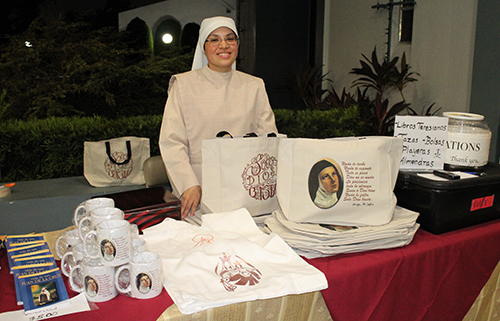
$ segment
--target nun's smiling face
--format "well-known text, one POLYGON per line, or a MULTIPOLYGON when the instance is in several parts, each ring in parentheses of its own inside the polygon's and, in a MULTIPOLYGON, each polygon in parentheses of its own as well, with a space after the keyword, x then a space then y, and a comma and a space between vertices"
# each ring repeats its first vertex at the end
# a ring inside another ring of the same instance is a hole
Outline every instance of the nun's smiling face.
POLYGON ((230 28, 224 27, 220 27, 215 30, 208 36, 204 46, 205 54, 208 60, 209 68, 215 71, 222 72, 231 72, 232 66, 236 59, 238 54, 238 49, 237 38, 234 32, 230 28))
POLYGON ((325 189, 329 194, 332 194, 337 192, 339 188, 339 178, 337 173, 334 167, 333 166, 325 168, 319 175, 319 178, 321 183, 325 189))

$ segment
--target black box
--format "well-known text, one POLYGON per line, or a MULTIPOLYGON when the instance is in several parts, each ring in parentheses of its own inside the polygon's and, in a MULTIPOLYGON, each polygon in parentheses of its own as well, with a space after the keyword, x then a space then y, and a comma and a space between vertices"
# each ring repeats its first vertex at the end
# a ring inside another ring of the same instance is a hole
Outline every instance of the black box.
POLYGON ((421 228, 434 234, 439 234, 500 218, 500 205, 495 194, 500 193, 500 165, 493 163, 489 163, 482 172, 486 175, 475 178, 467 178, 455 180, 439 181, 419 176, 419 173, 410 171, 400 171, 398 177, 394 191, 397 198, 397 205, 421 213, 417 221, 421 224, 421 228))

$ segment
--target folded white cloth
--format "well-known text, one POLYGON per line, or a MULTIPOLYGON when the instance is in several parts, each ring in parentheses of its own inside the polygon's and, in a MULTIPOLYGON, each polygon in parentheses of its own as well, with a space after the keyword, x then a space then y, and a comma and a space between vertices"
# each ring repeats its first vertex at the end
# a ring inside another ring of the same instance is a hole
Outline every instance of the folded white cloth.
POLYGON ((355 227, 349 227, 310 223, 299 223, 290 221, 285 217, 281 211, 274 211, 272 217, 266 219, 265 223, 269 230, 281 236, 298 254, 308 258, 324 257, 342 253, 357 252, 378 249, 400 247, 410 243, 419 227, 419 224, 415 222, 419 215, 418 213, 396 206, 392 220, 388 223, 383 225, 355 227))
POLYGON ((325 289, 328 285, 323 273, 303 260, 276 234, 266 234, 258 228, 249 212, 244 208, 235 211, 202 215, 202 226, 196 226, 186 222, 167 219, 162 223, 144 230, 144 237, 150 250, 157 253, 161 256, 165 280, 164 286, 182 313, 189 314, 213 307, 251 300, 272 298, 290 294, 297 294, 325 289))

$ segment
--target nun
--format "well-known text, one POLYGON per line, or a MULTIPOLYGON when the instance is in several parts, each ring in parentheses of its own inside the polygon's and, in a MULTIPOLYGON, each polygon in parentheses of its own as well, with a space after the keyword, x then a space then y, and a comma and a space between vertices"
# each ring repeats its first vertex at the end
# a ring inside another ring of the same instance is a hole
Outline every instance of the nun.
POLYGON ((310 171, 309 180, 309 191, 311 199, 317 207, 324 209, 330 208, 336 204, 340 198, 342 192, 343 184, 342 174, 337 165, 333 160, 326 159, 322 159, 315 164, 310 171))
POLYGON ((222 131, 226 131, 235 136, 242 136, 249 132, 260 133, 277 132, 274 114, 271 108, 263 80, 248 74, 236 70, 236 61, 239 45, 238 31, 232 18, 219 16, 205 19, 201 23, 198 42, 196 47, 191 71, 172 76, 169 86, 167 99, 160 131, 159 144, 160 150, 171 184, 173 194, 181 198, 181 218, 195 214, 201 199, 201 169, 202 165, 201 144, 203 139, 212 138, 222 131))

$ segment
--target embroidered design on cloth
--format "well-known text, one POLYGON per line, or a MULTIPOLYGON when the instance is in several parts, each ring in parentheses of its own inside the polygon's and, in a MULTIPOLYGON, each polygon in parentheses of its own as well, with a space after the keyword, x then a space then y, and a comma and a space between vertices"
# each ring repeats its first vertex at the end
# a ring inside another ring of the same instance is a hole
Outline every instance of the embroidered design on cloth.
POLYGON ((112 162, 107 157, 104 163, 104 168, 106 172, 110 177, 114 179, 121 180, 126 179, 132 173, 133 167, 133 160, 131 159, 126 163, 122 163, 128 159, 128 155, 120 151, 114 151, 110 156, 115 160, 116 164, 112 162))
POLYGON ((238 286, 243 286, 248 285, 250 286, 258 284, 262 274, 259 270, 239 256, 235 255, 238 260, 233 263, 231 260, 231 255, 224 254, 220 258, 222 262, 218 262, 215 268, 215 273, 221 277, 221 283, 228 292, 232 292, 236 290, 238 286))
POLYGON ((276 193, 277 169, 277 158, 266 153, 262 154, 259 154, 253 158, 249 164, 245 167, 241 176, 243 180, 242 184, 249 194, 249 196, 257 200, 266 200, 272 198, 276 193))
POLYGON ((214 236, 210 234, 196 234, 192 239, 192 241, 196 243, 194 247, 196 247, 205 244, 212 244, 214 240, 214 236))

